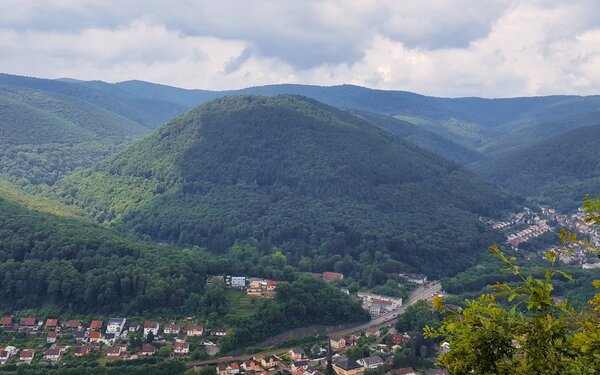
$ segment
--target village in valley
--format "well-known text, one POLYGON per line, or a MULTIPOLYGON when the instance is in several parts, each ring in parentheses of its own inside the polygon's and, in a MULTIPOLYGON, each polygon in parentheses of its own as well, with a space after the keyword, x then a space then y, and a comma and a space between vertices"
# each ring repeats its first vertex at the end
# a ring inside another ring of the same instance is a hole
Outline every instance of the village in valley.
MULTIPOLYGON (((369 312, 373 319, 369 324, 346 334, 322 336, 309 347, 276 350, 266 355, 242 355, 239 360, 219 358, 219 342, 230 334, 227 327, 205 327, 191 317, 178 320, 142 320, 119 317, 104 319, 60 319, 55 317, 39 318, 17 314, 0 318, 0 337, 18 337, 14 344, 0 347, 0 364, 36 364, 42 366, 53 366, 65 364, 78 359, 108 363, 112 361, 138 361, 155 357, 160 359, 177 358, 185 361, 190 368, 216 367, 217 375, 235 375, 241 373, 259 373, 264 375, 281 371, 296 375, 322 375, 330 361, 337 375, 361 375, 365 372, 383 368, 394 369, 394 353, 412 339, 408 334, 396 332, 391 321, 403 311, 403 299, 359 291, 355 297, 362 300, 363 308, 369 312), (365 355, 357 359, 351 359, 346 353, 360 347, 365 355)), ((221 284, 240 293, 245 293, 248 299, 274 299, 277 294, 278 281, 240 276, 215 276, 207 277, 207 285, 221 284)), ((425 275, 400 274, 400 278, 426 289, 427 279, 425 275)), ((343 274, 335 272, 325 272, 313 275, 331 283, 343 280, 343 274)), ((405 375, 416 374, 412 368, 403 367, 392 370, 393 375, 405 375)), ((342 288, 342 292, 349 293, 347 289, 342 288)))
MULTIPOLYGON (((563 228, 576 234, 581 238, 587 238, 592 245, 600 246, 600 229, 584 222, 585 214, 582 208, 570 215, 560 214, 553 208, 540 208, 538 212, 526 207, 520 212, 514 213, 502 220, 495 220, 488 222, 493 229, 500 230, 506 234, 506 245, 517 252, 524 243, 548 233, 558 234, 563 228)), ((584 269, 600 268, 600 262, 586 253, 582 247, 570 245, 560 256, 560 261, 566 264, 579 264, 584 269)), ((557 249, 557 246, 550 245, 538 250, 540 255, 551 249, 557 249)))

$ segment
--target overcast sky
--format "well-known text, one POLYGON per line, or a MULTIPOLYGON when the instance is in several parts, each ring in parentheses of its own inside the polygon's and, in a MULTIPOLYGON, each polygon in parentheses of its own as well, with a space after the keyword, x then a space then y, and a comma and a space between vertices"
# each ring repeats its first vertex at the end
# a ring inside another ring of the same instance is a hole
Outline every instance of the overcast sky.
POLYGON ((189 88, 228 89, 275 83, 300 83, 326 85, 348 83, 375 88, 405 90, 440 96, 478 96, 497 97, 560 94, 600 94, 600 1, 510 0, 383 0, 314 1, 310 0, 269 1, 249 0, 230 1, 170 0, 123 1, 93 0, 3 0, 0 18, 0 72, 49 78, 68 77, 89 80, 96 79, 112 82, 137 79, 189 88))

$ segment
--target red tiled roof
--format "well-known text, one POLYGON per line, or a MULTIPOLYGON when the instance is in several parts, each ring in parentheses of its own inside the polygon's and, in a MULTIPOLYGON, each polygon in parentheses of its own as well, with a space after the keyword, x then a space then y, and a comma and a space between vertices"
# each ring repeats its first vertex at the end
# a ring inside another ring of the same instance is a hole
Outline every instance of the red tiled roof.
POLYGON ((142 348, 142 352, 145 353, 154 353, 156 352, 156 348, 153 345, 149 344, 144 344, 142 348))
POLYGON ((185 342, 176 342, 175 345, 175 349, 184 349, 189 348, 189 344, 185 342))
POLYGON ((90 329, 101 329, 103 325, 103 321, 101 320, 92 320, 91 324, 90 325, 90 329))
POLYGON ((235 369, 239 369, 240 366, 239 365, 237 362, 233 362, 231 365, 232 368, 235 369))
POLYGON ((69 328, 78 328, 81 324, 81 320, 69 320, 66 326, 69 328))
POLYGON ((21 318, 20 323, 21 326, 34 326, 36 322, 36 320, 37 319, 28 317, 26 318, 21 318))
POLYGON ((395 371, 395 375, 403 375, 413 373, 414 371, 411 367, 408 367, 404 368, 400 368, 395 371))
POLYGON ((58 333, 55 331, 51 331, 50 333, 49 331, 47 337, 50 338, 56 338, 58 337, 58 333))
POLYGON ((99 332, 92 332, 89 334, 89 338, 92 339, 98 339, 102 337, 102 334, 99 332))
POLYGON ((0 318, 0 325, 12 325, 12 318, 11 316, 8 316, 0 318))
POLYGON ((56 327, 58 324, 58 320, 56 319, 47 319, 46 322, 45 327, 56 327))
POLYGON ((343 274, 335 272, 323 272, 323 274, 322 275, 324 280, 329 281, 335 281, 343 279, 343 274))
POLYGON ((20 353, 20 358, 33 358, 35 353, 34 351, 23 349, 20 353))
POLYGON ((145 321, 144 325, 144 329, 154 328, 156 327, 156 323, 152 321, 145 321))
POLYGON ((91 347, 86 345, 87 346, 79 346, 75 347, 75 353, 80 354, 86 354, 90 352, 91 351, 91 347))

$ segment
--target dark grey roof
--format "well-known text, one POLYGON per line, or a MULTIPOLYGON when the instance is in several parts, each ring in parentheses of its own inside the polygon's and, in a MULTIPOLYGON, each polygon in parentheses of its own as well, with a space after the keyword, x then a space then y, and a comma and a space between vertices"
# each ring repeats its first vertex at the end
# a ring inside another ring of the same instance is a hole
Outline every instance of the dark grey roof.
POLYGON ((334 364, 338 367, 346 371, 352 370, 355 369, 363 367, 354 360, 347 357, 340 357, 335 360, 334 364))

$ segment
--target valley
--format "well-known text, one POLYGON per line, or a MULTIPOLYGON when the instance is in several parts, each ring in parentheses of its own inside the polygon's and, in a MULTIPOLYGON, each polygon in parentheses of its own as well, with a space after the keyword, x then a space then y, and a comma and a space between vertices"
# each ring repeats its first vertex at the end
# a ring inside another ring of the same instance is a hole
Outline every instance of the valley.
MULTIPOLYGON (((203 338, 219 346, 207 348, 198 337, 185 342, 192 350, 181 359, 174 349, 183 345, 173 337, 145 343, 156 346, 159 360, 144 359, 142 343, 124 336, 93 346, 91 360, 75 359, 75 340, 44 341, 44 329, 29 337, 18 329, 0 335, 0 346, 36 350, 36 363, 59 345, 71 346, 58 357, 77 366, 106 365, 117 358, 141 366, 161 366, 161 362, 198 360, 228 364, 235 359, 224 356, 256 346, 271 337, 307 326, 351 326, 327 334, 337 336, 365 331, 360 347, 373 327, 388 329, 405 310, 412 317, 414 303, 421 313, 439 324, 439 315, 422 303, 443 288, 456 306, 500 280, 514 281, 514 277, 492 275, 500 264, 488 259, 486 248, 496 243, 514 254, 534 275, 545 251, 561 246, 557 232, 564 227, 598 242, 597 228, 583 222, 583 195, 600 192, 600 155, 594 151, 599 133, 595 120, 598 98, 569 96, 503 99, 439 98, 398 91, 373 90, 351 85, 335 86, 275 85, 220 92, 182 89, 143 82, 56 81, 0 74, 0 313, 16 322, 22 317, 88 321, 123 316, 136 320, 224 329, 227 335, 203 338), (222 275, 241 278, 255 298, 222 282, 206 282, 222 275), (425 278, 442 281, 414 291, 415 283, 425 278), (359 297, 369 293, 383 298, 365 305, 359 297), (388 309, 387 303, 402 299, 406 305, 388 309), (124 344, 123 357, 108 355, 124 344), (323 274, 344 276, 327 281, 323 274)), ((563 267, 577 279, 556 284, 555 296, 581 304, 592 293, 593 263, 578 250, 562 256, 563 267)), ((441 343, 422 337, 423 321, 415 320, 411 339, 397 347, 397 353, 377 354, 416 366, 429 366, 441 343)), ((278 343, 288 350, 296 339, 312 345, 324 339, 313 335, 278 343)), ((104 336, 107 330, 82 329, 104 336)))

